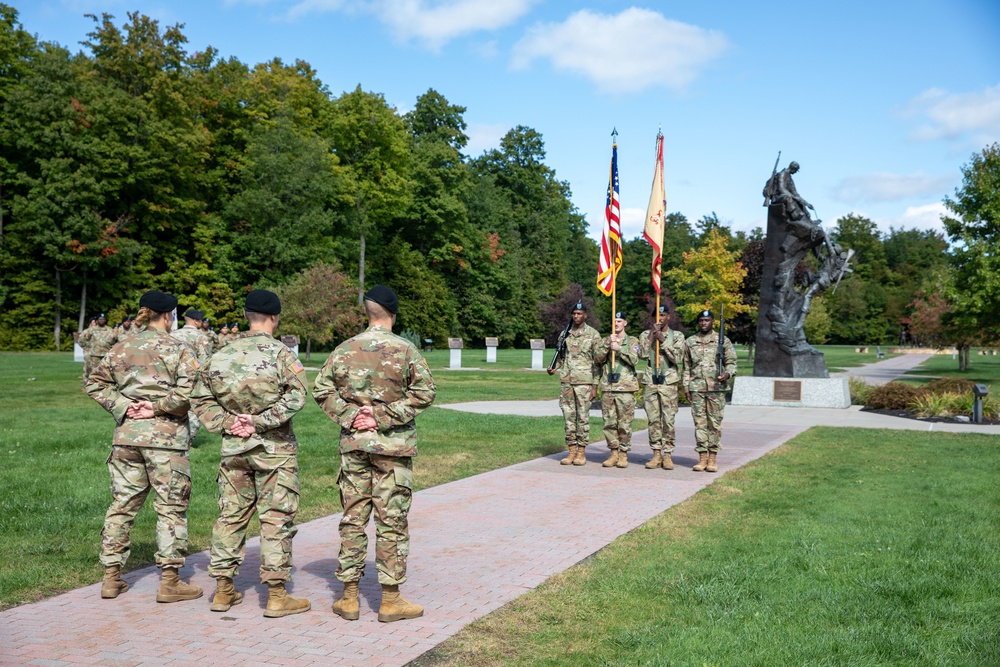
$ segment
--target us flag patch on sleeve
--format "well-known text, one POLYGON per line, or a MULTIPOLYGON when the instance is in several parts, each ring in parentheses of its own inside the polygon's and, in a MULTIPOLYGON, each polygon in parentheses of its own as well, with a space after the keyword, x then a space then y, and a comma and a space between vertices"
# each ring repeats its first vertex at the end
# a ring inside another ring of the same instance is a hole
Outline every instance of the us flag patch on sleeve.
POLYGON ((301 372, 305 369, 304 368, 303 364, 300 362, 296 362, 292 367, 293 372, 297 373, 301 372))

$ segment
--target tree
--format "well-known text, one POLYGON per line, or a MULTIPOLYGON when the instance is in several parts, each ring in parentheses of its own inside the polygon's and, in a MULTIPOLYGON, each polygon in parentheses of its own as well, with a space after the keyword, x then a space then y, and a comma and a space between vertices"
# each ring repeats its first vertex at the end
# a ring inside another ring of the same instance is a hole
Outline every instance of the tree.
POLYGON ((995 143, 972 155, 971 161, 962 167, 962 185, 956 189, 954 198, 945 197, 944 203, 951 215, 941 218, 952 244, 951 263, 954 269, 954 288, 949 295, 956 311, 962 313, 974 329, 994 328, 1000 324, 1000 143, 995 143))
POLYGON ((282 302, 282 328, 306 339, 306 361, 311 361, 311 345, 314 340, 321 344, 344 339, 357 334, 364 320, 354 297, 356 287, 347 275, 339 270, 337 264, 320 262, 298 273, 293 280, 277 290, 282 302))
POLYGON ((727 320, 727 335, 736 343, 748 345, 748 358, 753 358, 753 350, 756 338, 758 310, 763 272, 765 241, 761 239, 749 240, 740 253, 739 262, 747 272, 739 290, 741 302, 748 308, 744 311, 727 320))
POLYGON ((600 331, 601 319, 594 309, 594 302, 592 298, 585 296, 583 288, 579 283, 571 283, 556 298, 549 302, 539 305, 539 318, 544 323, 546 344, 552 346, 556 345, 559 336, 566 327, 576 303, 582 302, 587 309, 586 323, 600 331))
POLYGON ((685 323, 694 320, 698 312, 704 309, 714 309, 717 316, 724 305, 727 318, 748 311, 750 307, 742 302, 740 289, 747 272, 738 259, 740 253, 727 249, 727 237, 713 229, 708 232, 704 245, 683 254, 683 264, 669 272, 670 281, 675 285, 674 300, 679 303, 678 310, 685 323))

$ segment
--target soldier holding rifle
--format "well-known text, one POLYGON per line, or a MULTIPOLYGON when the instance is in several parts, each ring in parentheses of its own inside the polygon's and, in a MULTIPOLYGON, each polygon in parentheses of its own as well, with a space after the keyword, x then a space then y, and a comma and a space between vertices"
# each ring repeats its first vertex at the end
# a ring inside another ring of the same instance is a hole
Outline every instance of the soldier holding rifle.
POLYGON ((564 337, 563 343, 565 350, 554 367, 548 369, 549 376, 559 372, 561 385, 560 394, 560 407, 565 418, 565 432, 568 456, 561 461, 562 465, 574 465, 581 466, 586 464, 585 450, 589 440, 589 412, 591 404, 596 396, 598 371, 595 367, 594 351, 601 340, 599 333, 586 323, 587 309, 583 301, 574 304, 571 316, 572 325, 564 337))
POLYGON ((720 448, 721 428, 725 405, 725 395, 729 381, 736 373, 737 357, 732 344, 721 330, 724 325, 724 316, 719 334, 713 330, 714 316, 710 310, 702 310, 697 319, 697 332, 685 341, 683 381, 686 396, 691 405, 699 461, 692 469, 696 471, 717 472, 716 456, 720 448))

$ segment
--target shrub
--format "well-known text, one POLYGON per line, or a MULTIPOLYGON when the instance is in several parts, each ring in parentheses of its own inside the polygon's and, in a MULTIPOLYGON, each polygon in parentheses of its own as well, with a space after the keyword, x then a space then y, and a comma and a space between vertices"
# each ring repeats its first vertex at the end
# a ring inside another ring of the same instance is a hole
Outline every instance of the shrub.
POLYGON ((867 408, 877 409, 900 410, 908 409, 910 405, 921 393, 918 388, 898 382, 892 382, 875 388, 869 393, 864 404, 867 408))
POLYGON ((415 331, 411 329, 406 329, 401 332, 398 335, 412 343, 418 349, 422 349, 423 345, 423 342, 420 335, 415 331))
POLYGON ((938 394, 922 391, 914 400, 911 404, 912 409, 921 417, 950 417, 956 415, 955 405, 960 395, 948 392, 938 394))
POLYGON ((852 405, 867 405, 867 400, 874 387, 866 382, 863 378, 851 376, 849 379, 849 388, 852 405))
POLYGON ((954 394, 972 394, 974 383, 966 379, 951 377, 943 377, 925 384, 920 390, 926 393, 939 394, 953 393, 954 394))

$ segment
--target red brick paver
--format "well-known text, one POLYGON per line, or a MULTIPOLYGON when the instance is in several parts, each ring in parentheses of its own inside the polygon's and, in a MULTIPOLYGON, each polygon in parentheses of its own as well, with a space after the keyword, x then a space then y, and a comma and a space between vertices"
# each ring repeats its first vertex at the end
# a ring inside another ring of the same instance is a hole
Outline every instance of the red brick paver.
POLYGON ((295 568, 291 593, 312 600, 312 612, 278 619, 262 618, 267 588, 257 582, 259 541, 249 541, 246 564, 236 582, 247 598, 225 614, 208 611, 214 582, 207 574, 207 552, 192 555, 181 575, 207 590, 204 598, 186 603, 155 604, 158 573, 152 566, 125 575, 131 590, 114 600, 101 600, 97 584, 0 613, 0 665, 210 666, 251 664, 263 666, 404 665, 479 618, 533 588, 717 479, 724 471, 745 464, 802 431, 805 427, 725 424, 719 475, 692 472, 694 435, 689 424, 680 423, 675 471, 645 470, 642 465, 651 456, 646 431, 636 433, 629 469, 600 468, 607 451, 603 443, 588 447, 588 466, 559 466, 559 456, 546 457, 418 492, 412 502, 410 579, 402 588, 406 597, 426 607, 424 618, 382 625, 376 619, 380 593, 374 563, 370 561, 361 588, 362 620, 348 623, 332 613, 329 607, 343 586, 335 580, 339 514, 303 524, 295 540, 295 568))

